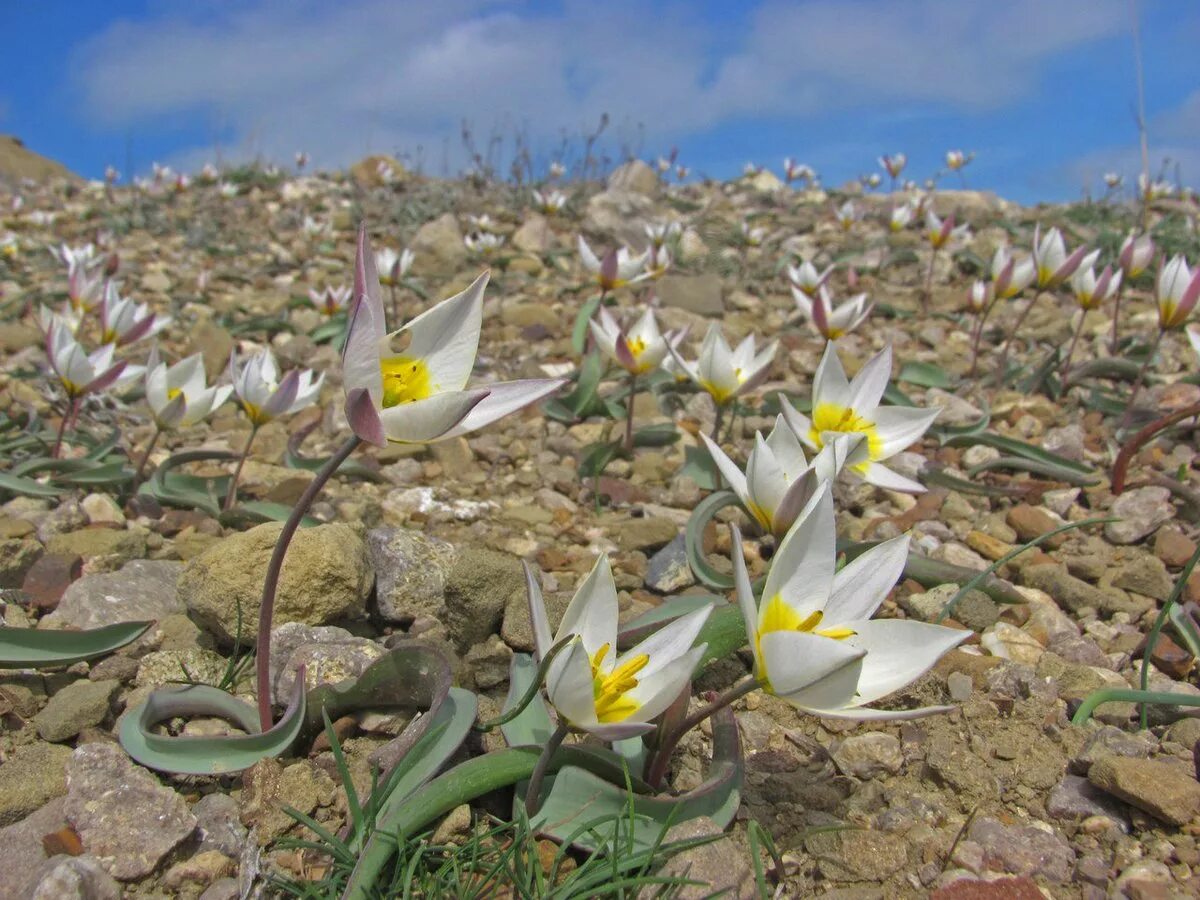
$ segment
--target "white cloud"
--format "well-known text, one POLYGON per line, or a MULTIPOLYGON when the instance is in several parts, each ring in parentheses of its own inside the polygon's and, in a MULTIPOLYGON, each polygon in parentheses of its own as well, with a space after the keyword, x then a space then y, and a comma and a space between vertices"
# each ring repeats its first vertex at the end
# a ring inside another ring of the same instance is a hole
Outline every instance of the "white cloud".
POLYGON ((525 127, 536 146, 549 147, 563 128, 578 134, 608 110, 616 123, 644 123, 649 152, 705 130, 752 117, 775 116, 795 119, 875 104, 930 103, 958 111, 981 111, 1013 103, 1031 91, 1051 57, 1126 28, 1123 0, 1010 0, 1001 4, 986 0, 816 0, 798 4, 767 0, 736 27, 697 21, 692 5, 623 0, 604 4, 567 0, 554 13, 534 14, 516 0, 440 0, 436 4, 359 0, 336 5, 266 0, 235 7, 213 0, 189 11, 116 24, 82 47, 74 62, 82 102, 94 123, 115 129, 189 114, 229 129, 234 147, 252 144, 267 155, 282 159, 303 146, 323 165, 346 163, 371 149, 413 148, 421 143, 432 157, 449 137, 458 164, 458 122, 466 118, 482 133, 501 123, 525 127))

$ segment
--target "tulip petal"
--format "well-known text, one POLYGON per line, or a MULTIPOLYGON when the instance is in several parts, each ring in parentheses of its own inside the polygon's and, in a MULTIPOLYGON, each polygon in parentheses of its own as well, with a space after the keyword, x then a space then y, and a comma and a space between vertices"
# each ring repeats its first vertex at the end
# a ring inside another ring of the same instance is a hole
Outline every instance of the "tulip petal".
POLYGON ((346 417, 353 433, 361 439, 377 446, 383 447, 387 446, 387 438, 379 412, 366 388, 358 387, 348 391, 345 406, 346 417))
POLYGON ((595 710, 594 683, 589 654, 581 641, 575 641, 557 657, 547 673, 546 685, 547 695, 553 706, 573 725, 584 728, 597 722, 595 710))
MULTIPOLYGON (((737 602, 743 617, 749 646, 753 649, 757 648, 758 623, 758 610, 744 557, 742 546, 742 535, 736 524, 730 524, 733 569, 737 602)), ((759 675, 758 655, 755 649, 755 661, 754 665, 755 675, 759 675)))
POLYGON ((619 608, 616 588, 607 556, 602 554, 597 559, 592 569, 577 589, 565 612, 555 637, 556 642, 569 635, 579 635, 588 655, 594 654, 607 643, 610 653, 616 654, 617 624, 619 608))
MULTIPOLYGON (((971 631, 910 620, 881 619, 840 622, 856 633, 845 641, 867 653, 853 706, 867 704, 886 696, 910 684, 930 669, 940 657, 970 637, 971 631)), ((837 704, 813 704, 828 707, 837 704)))
POLYGON ((485 391, 486 397, 480 402, 474 405, 459 422, 441 435, 439 439, 446 439, 458 436, 483 428, 499 419, 547 397, 559 389, 566 383, 566 378, 552 379, 528 379, 480 385, 480 389, 485 391))
POLYGON ((364 224, 359 232, 355 263, 353 305, 342 357, 343 383, 347 395, 358 387, 368 391, 376 408, 381 406, 383 397, 382 376, 380 365, 380 347, 386 334, 386 321, 375 260, 364 224))
MULTIPOLYGON (((812 394, 814 408, 819 404, 832 404, 849 408, 852 395, 850 385, 833 343, 828 342, 814 376, 812 394)), ((803 439, 803 435, 798 431, 798 435, 803 439)))
POLYGON ((396 334, 408 332, 412 340, 403 355, 423 360, 428 368, 432 391, 439 392, 463 390, 474 366, 482 325, 483 296, 490 274, 485 271, 464 291, 438 303, 415 318, 396 334))
POLYGON ((651 677, 645 675, 646 670, 639 674, 638 684, 625 695, 637 703, 639 708, 631 715, 641 721, 647 722, 658 717, 676 700, 687 685, 707 648, 706 642, 679 656, 674 657, 651 677))
POLYGON ((870 413, 877 408, 890 380, 892 364, 892 351, 890 343, 879 353, 870 359, 857 374, 850 386, 850 401, 847 405, 855 410, 858 414, 870 417, 870 413))
POLYGON ((910 720, 952 711, 958 707, 946 705, 897 710, 881 710, 863 706, 851 706, 835 708, 823 708, 805 704, 803 709, 810 714, 822 717, 878 722, 910 720))
POLYGON ((877 462, 868 463, 862 477, 868 483, 884 489, 907 493, 924 493, 926 489, 922 484, 899 474, 877 462))
POLYGON ((818 449, 816 442, 812 439, 811 434, 813 427, 812 421, 805 415, 796 410, 784 396, 779 394, 781 414, 788 425, 803 444, 811 449, 818 449))
POLYGON ((866 551, 835 574, 833 589, 825 610, 825 621, 832 626, 853 620, 870 618, 900 578, 906 565, 910 540, 906 534, 884 542, 866 551))
POLYGON ((693 649, 693 644, 714 607, 710 604, 671 621, 617 658, 615 664, 617 668, 628 659, 645 654, 649 660, 638 674, 639 683, 650 680, 673 661, 686 655, 693 649))
POLYGON ((752 509, 746 477, 733 461, 726 455, 719 445, 701 431, 700 437, 723 478, 736 495, 744 507, 748 510, 752 509))
POLYGON ((539 661, 545 657, 553 645, 552 633, 541 589, 537 575, 531 566, 523 560, 522 564, 525 577, 526 590, 532 628, 534 633, 537 657, 539 661))
POLYGON ((473 390, 441 393, 427 398, 397 405, 381 410, 379 414, 385 435, 390 442, 413 443, 429 442, 445 436, 450 429, 462 422, 467 415, 488 396, 487 390, 473 390))
POLYGON ((807 515, 798 520, 782 541, 773 560, 762 595, 763 601, 759 614, 760 620, 769 603, 777 596, 802 617, 823 609, 833 587, 836 546, 836 534, 832 498, 829 483, 820 487, 807 515))
POLYGON ((876 435, 879 441, 878 460, 884 460, 906 449, 920 439, 936 419, 941 410, 937 407, 926 409, 896 406, 878 407, 874 412, 872 418, 876 427, 876 435))
POLYGON ((792 702, 797 692, 812 691, 810 702, 835 707, 851 700, 858 682, 864 651, 843 640, 837 640, 807 632, 795 631, 774 631, 760 635, 759 642, 772 692, 792 702))
POLYGON ((771 431, 768 435, 765 442, 785 476, 790 481, 809 468, 809 460, 799 439, 781 415, 777 415, 771 431))

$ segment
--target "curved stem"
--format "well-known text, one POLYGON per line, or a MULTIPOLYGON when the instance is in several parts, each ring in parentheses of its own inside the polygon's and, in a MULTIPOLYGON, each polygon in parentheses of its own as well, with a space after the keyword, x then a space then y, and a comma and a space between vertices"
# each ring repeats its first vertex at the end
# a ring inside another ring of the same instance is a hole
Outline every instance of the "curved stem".
POLYGON ((1145 360, 1140 368, 1129 398, 1125 412, 1121 420, 1120 425, 1127 424, 1135 407, 1135 403, 1143 386, 1146 374, 1157 352, 1165 331, 1160 327, 1145 360))
POLYGON ((1086 723, 1095 709, 1103 703, 1112 702, 1135 702, 1143 704, 1151 703, 1174 706, 1200 706, 1200 697, 1188 694, 1169 692, 1146 691, 1131 689, 1100 689, 1087 696, 1071 720, 1072 724, 1079 725, 1086 723))
POLYGON ((243 468, 259 428, 257 424, 252 423, 252 427, 250 433, 232 477, 223 507, 224 511, 232 509, 237 497, 237 489, 243 468))
POLYGON ((969 377, 974 377, 977 372, 978 359, 983 330, 987 319, 996 302, 990 304, 978 315, 973 339, 971 368, 969 373, 969 377))
POLYGON ((356 435, 348 439, 317 473, 297 502, 281 531, 267 569, 260 605, 256 649, 256 683, 259 714, 263 731, 269 731, 273 722, 270 685, 270 642, 273 611, 282 565, 289 545, 307 510, 330 477, 361 443, 361 439, 356 435))
POLYGON ((646 777, 646 781, 654 788, 658 787, 662 781, 674 750, 680 739, 703 721, 742 697, 759 688, 759 683, 755 675, 747 675, 719 694, 711 695, 708 703, 685 718, 673 729, 661 739, 658 749, 646 777))
POLYGON ((922 297, 922 311, 927 313, 931 301, 932 283, 934 272, 935 263, 938 253, 938 247, 934 246, 931 251, 931 255, 926 275, 922 297))
POLYGON ((530 776, 526 792, 526 812, 529 817, 534 816, 540 807, 540 793, 550 760, 558 750, 569 731, 569 726, 564 718, 548 740, 530 776))
MULTIPOLYGON (((1139 684, 1142 692, 1148 692, 1149 670, 1151 659, 1159 637, 1171 610, 1191 576, 1192 572, 1200 559, 1200 547, 1192 555, 1177 579, 1171 593, 1164 603, 1154 622, 1147 639, 1147 644, 1143 654, 1139 684)), ((1142 729, 1148 728, 1147 713, 1147 706, 1144 701, 1140 707, 1140 722, 1142 729)))
POLYGON ((1041 295, 1040 290, 1035 292, 1019 315, 1001 349, 1001 357, 999 369, 1000 377, 1003 378, 1007 370, 1007 364, 1012 342, 1037 301, 1041 295))
POLYGON ((629 392, 626 403, 627 407, 624 440, 624 448, 626 453, 632 453, 633 445, 634 402, 637 389, 637 375, 634 373, 630 373, 629 380, 629 392))
POLYGON ((1067 385, 1067 378, 1074 353, 1083 328, 1086 317, 1087 310, 1082 310, 1079 322, 1074 331, 1060 374, 1060 381, 1063 383, 1064 393, 1067 385))
POLYGON ((1111 484, 1111 490, 1114 495, 1119 495, 1124 489, 1129 465, 1135 453, 1157 433, 1177 423, 1200 414, 1200 403, 1196 403, 1158 419, 1148 424, 1135 434, 1129 440, 1121 449, 1113 465, 1111 484))
POLYGON ((78 397, 72 394, 68 408, 61 417, 54 446, 51 453, 51 457, 55 459, 59 457, 64 436, 68 422, 75 418, 78 404, 78 397))
POLYGON ((1124 290, 1124 282, 1118 286, 1115 298, 1111 333, 1109 343, 1109 352, 1111 356, 1116 354, 1119 341, 1119 321, 1122 297, 1124 290))
POLYGON ((143 480, 144 472, 150 457, 162 432, 161 428, 156 424, 154 432, 141 457, 137 467, 135 473, 130 489, 131 495, 135 495, 143 480))

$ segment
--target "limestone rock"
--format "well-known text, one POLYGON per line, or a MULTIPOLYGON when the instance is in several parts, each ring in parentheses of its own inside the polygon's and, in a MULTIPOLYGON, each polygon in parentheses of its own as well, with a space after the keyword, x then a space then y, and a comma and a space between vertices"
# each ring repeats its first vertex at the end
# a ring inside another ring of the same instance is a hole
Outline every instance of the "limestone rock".
POLYGON ((56 609, 45 618, 45 622, 60 627, 87 629, 129 621, 161 620, 171 615, 183 613, 186 608, 177 595, 176 584, 183 567, 181 563, 168 561, 134 560, 115 572, 87 575, 71 584, 64 593, 56 609))
POLYGON ((415 618, 426 615, 441 620, 445 614, 445 586, 447 577, 456 557, 455 548, 450 544, 412 529, 381 527, 368 532, 366 542, 370 560, 376 574, 377 612, 385 621, 407 625, 415 618))

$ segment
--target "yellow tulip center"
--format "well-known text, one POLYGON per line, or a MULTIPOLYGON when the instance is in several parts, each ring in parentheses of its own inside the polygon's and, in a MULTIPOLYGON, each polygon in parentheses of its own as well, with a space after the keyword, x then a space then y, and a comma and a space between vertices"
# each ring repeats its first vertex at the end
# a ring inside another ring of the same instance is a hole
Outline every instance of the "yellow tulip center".
POLYGON ((637 674, 648 664, 650 658, 644 653, 630 658, 607 673, 602 672, 602 664, 610 649, 610 645, 606 643, 591 657, 594 697, 597 720, 602 723, 614 723, 624 721, 638 709, 640 704, 626 694, 638 686, 637 674))
POLYGON ((868 462, 879 458, 882 451, 882 443, 874 423, 860 415, 852 408, 830 403, 821 403, 814 407, 809 438, 819 448, 823 448, 822 434, 828 432, 853 434, 857 433, 862 434, 867 442, 868 452, 868 460, 853 467, 860 471, 865 470, 868 462))
POLYGON ((760 647, 763 634, 779 631, 794 631, 815 634, 835 640, 843 640, 855 634, 854 630, 844 627, 819 628, 823 617, 823 611, 813 611, 803 618, 777 594, 768 601, 761 617, 755 654, 759 669, 759 680, 767 691, 773 691, 770 685, 765 658, 760 647))
POLYGON ((743 380, 742 373, 742 368, 734 368, 734 377, 735 387, 727 388, 717 385, 710 381, 701 379, 700 386, 710 394, 718 405, 723 405, 735 395, 743 380))
POLYGON ((172 401, 178 397, 182 394, 182 388, 168 388, 166 393, 168 401, 172 401))
POLYGON ((383 389, 383 408, 389 408, 397 405, 427 398, 433 393, 428 366, 423 360, 400 356, 381 359, 381 369, 383 389))

